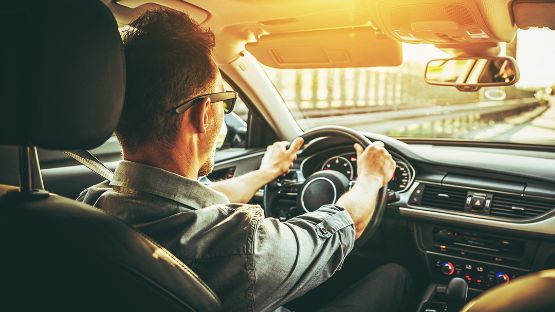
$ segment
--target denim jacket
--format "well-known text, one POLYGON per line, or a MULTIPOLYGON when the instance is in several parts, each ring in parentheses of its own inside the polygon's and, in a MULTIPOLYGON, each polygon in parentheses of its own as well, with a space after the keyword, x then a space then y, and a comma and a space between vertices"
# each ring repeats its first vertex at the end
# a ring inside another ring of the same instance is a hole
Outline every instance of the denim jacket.
POLYGON ((265 218, 263 209, 257 205, 230 203, 226 196, 200 183, 161 169, 130 161, 121 161, 112 181, 106 181, 88 188, 81 193, 78 200, 97 207, 118 218, 152 238, 184 262, 206 282, 220 298, 226 311, 271 311, 289 301, 302 295, 325 281, 340 268, 344 259, 353 247, 355 234, 353 222, 349 214, 343 209, 333 205, 326 205, 315 211, 282 222, 274 218, 265 218))

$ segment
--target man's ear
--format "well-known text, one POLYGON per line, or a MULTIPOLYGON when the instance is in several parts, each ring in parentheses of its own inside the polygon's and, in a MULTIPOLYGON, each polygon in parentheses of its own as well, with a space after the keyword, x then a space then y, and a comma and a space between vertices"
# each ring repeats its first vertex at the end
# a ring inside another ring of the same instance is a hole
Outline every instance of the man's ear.
POLYGON ((207 97, 201 103, 193 105, 190 109, 190 123, 195 129, 198 133, 206 133, 209 126, 210 111, 209 106, 211 103, 210 99, 207 97))

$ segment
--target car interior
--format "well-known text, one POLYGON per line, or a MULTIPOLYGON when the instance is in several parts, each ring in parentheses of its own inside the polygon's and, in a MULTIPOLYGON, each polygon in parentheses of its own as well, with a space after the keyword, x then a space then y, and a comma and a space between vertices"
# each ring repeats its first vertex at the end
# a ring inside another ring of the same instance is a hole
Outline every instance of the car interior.
POLYGON ((251 203, 263 206, 266 216, 284 221, 334 201, 355 183, 357 155, 352 146, 381 140, 396 162, 395 176, 382 191, 368 229, 345 261, 338 278, 360 274, 387 263, 398 263, 410 271, 415 289, 409 311, 555 311, 555 38, 555 0, 285 0, 228 0, 224 1, 176 0, 62 0, 53 2, 7 2, 0 12, 0 28, 6 44, 1 50, 2 66, 0 134, 0 229, 4 251, 1 258, 0 310, 118 311, 221 311, 221 301, 196 273, 151 239, 98 209, 75 201, 82 190, 108 179, 122 158, 120 145, 113 134, 123 107, 125 88, 125 62, 120 32, 147 10, 166 9, 183 11, 214 32, 217 41, 214 56, 228 89, 240 94, 234 113, 226 115, 213 173, 201 178, 216 181, 232 178, 257 169, 269 143, 303 136, 306 142, 289 172, 258 191, 251 203), (320 179, 330 183, 312 183, 320 179))

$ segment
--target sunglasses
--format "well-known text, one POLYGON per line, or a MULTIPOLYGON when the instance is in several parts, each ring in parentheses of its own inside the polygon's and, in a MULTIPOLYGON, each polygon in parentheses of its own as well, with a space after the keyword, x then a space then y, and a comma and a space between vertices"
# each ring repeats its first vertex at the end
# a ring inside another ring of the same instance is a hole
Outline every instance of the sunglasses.
POLYGON ((237 98, 237 92, 233 91, 225 91, 221 92, 201 95, 185 101, 181 103, 175 108, 175 113, 179 114, 183 113, 194 105, 200 103, 208 97, 212 103, 223 102, 224 104, 224 113, 228 114, 232 112, 237 98))

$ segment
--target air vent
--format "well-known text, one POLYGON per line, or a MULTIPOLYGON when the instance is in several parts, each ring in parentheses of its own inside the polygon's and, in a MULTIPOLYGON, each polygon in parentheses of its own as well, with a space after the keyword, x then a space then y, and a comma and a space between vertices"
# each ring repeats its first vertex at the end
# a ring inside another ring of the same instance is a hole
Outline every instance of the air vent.
POLYGON ((523 197, 515 195, 498 194, 494 194, 493 197, 490 215, 495 216, 516 219, 522 219, 535 217, 546 213, 554 209, 555 209, 555 200, 533 199, 523 197))
POLYGON ((424 189, 422 198, 421 202, 421 206, 437 208, 456 211, 464 211, 465 203, 467 194, 467 190, 459 188, 448 187, 432 185, 427 185, 424 189))

